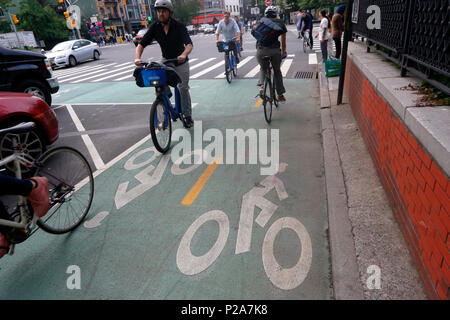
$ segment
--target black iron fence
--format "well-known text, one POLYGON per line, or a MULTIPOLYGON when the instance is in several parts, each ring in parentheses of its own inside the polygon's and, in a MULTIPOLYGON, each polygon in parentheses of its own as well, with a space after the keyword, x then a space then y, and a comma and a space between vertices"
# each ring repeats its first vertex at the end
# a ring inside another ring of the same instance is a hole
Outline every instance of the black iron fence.
POLYGON ((367 39, 368 50, 373 49, 401 66, 401 75, 405 76, 407 71, 427 81, 439 89, 450 95, 449 79, 450 73, 450 0, 355 0, 353 10, 355 14, 352 29, 353 33, 367 39), (374 5, 380 7, 381 29, 369 29, 367 25, 368 18, 372 15, 367 13, 367 7, 374 5))

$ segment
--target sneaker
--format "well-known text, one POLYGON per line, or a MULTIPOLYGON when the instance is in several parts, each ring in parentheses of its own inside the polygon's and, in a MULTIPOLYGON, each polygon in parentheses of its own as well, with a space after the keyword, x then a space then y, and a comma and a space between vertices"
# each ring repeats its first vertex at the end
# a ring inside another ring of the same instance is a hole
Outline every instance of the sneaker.
POLYGON ((285 99, 284 95, 280 95, 280 97, 279 95, 277 100, 280 102, 285 102, 286 101, 286 97, 285 99))
POLYGON ((30 202, 34 212, 34 214, 40 218, 46 214, 50 207, 49 202, 49 196, 48 179, 45 177, 34 177, 29 179, 36 184, 27 198, 30 202))
POLYGON ((194 121, 192 120, 191 116, 188 116, 187 115, 186 119, 185 123, 186 122, 185 126, 186 128, 190 128, 194 125, 194 121))

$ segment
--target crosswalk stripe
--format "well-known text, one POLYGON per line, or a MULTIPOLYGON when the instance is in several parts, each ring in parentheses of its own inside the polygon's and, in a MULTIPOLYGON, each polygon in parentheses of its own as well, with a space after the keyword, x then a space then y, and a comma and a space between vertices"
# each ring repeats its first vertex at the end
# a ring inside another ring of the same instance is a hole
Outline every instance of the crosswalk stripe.
MULTIPOLYGON (((80 80, 74 81, 71 83, 77 83, 101 76, 108 74, 115 73, 118 71, 126 69, 128 69, 133 66, 126 66, 121 68, 120 68, 100 74, 95 75, 85 78, 80 79, 80 80)), ((84 74, 83 76, 85 76, 84 74)), ((79 78, 78 76, 77 78, 79 78)))
MULTIPOLYGON (((94 66, 85 66, 83 67, 82 67, 74 69, 70 69, 58 71, 53 71, 53 74, 57 76, 60 76, 68 74, 75 73, 80 71, 89 69, 93 67, 94 66)), ((95 66, 94 67, 102 66, 104 64, 100 64, 95 66)))
POLYGON ((310 55, 309 53, 309 62, 310 66, 312 64, 318 64, 317 55, 315 53, 311 53, 310 55))
POLYGON ((59 78, 63 78, 71 75, 80 73, 81 72, 85 72, 96 69, 101 68, 105 67, 104 66, 103 64, 99 65, 74 69, 70 70, 72 71, 67 71, 63 73, 55 73, 55 75, 59 78))
POLYGON ((287 74, 293 61, 293 59, 286 59, 282 64, 280 69, 282 73, 283 77, 286 77, 287 74))
POLYGON ((59 80, 59 83, 63 83, 66 82, 74 80, 72 79, 77 79, 83 77, 87 75, 89 75, 105 71, 108 69, 101 69, 85 74, 70 78, 62 80, 59 80))
POLYGON ((115 74, 98 79, 91 81, 92 82, 97 82, 114 77, 127 73, 131 73, 132 76, 132 72, 134 69, 134 67, 133 67, 129 69, 119 73, 115 73, 115 74))
POLYGON ((190 70, 196 69, 197 68, 205 64, 206 64, 211 61, 217 59, 215 58, 210 58, 206 60, 191 67, 190 66, 190 70))
POLYGON ((224 60, 208 68, 203 70, 204 71, 199 72, 196 74, 190 77, 192 79, 198 78, 199 77, 223 65, 224 65, 225 61, 224 60))
MULTIPOLYGON (((238 68, 241 67, 251 60, 254 56, 250 56, 248 57, 247 57, 238 64, 238 68)), ((222 73, 215 77, 216 78, 225 78, 225 73, 222 73)))
POLYGON ((127 76, 112 80, 115 81, 119 81, 129 78, 133 77, 133 74, 131 74, 127 75, 127 76))
POLYGON ((257 73, 259 73, 260 69, 259 63, 257 66, 253 68, 250 72, 245 75, 244 78, 251 78, 255 76, 256 76, 257 73))
MULTIPOLYGON (((99 67, 92 68, 87 70, 80 71, 78 72, 72 73, 69 75, 62 76, 57 78, 65 81, 66 78, 70 78, 74 76, 74 75, 78 75, 81 73, 79 72, 83 72, 87 71, 89 74, 92 71, 96 71, 100 69, 102 69, 109 66, 115 65, 115 63, 114 63, 107 65, 103 65, 99 67)), ((83 75, 86 75, 88 73, 83 73, 83 75)))

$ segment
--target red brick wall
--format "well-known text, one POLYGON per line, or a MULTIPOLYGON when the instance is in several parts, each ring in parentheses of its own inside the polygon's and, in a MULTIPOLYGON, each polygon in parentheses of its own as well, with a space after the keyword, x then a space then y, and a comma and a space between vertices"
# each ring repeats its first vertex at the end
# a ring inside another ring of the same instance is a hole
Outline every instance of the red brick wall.
POLYGON ((450 234, 450 184, 449 179, 444 172, 412 134, 386 101, 378 94, 371 84, 349 57, 347 64, 345 90, 355 116, 380 178, 391 201, 392 208, 404 234, 417 265, 430 298, 450 299, 450 234))

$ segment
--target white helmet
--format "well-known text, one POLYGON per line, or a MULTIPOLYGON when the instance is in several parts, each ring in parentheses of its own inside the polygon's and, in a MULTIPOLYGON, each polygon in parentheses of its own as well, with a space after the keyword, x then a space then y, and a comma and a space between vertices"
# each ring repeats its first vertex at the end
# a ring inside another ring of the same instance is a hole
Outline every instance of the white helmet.
POLYGON ((165 8, 169 10, 170 12, 174 12, 173 7, 171 0, 156 0, 155 4, 154 5, 155 11, 158 8, 165 8))
POLYGON ((265 10, 264 16, 265 15, 266 16, 272 15, 274 16, 278 15, 278 11, 277 7, 273 6, 268 6, 265 10))

